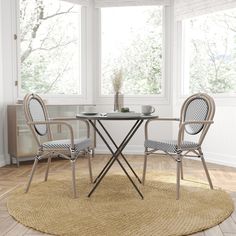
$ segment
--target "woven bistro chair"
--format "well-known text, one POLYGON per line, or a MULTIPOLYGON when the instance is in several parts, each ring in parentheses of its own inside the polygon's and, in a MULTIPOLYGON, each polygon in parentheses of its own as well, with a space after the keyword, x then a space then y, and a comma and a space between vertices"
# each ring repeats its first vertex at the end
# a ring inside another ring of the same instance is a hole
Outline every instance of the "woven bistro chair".
POLYGON ((201 147, 208 130, 210 126, 213 122, 213 118, 215 113, 215 104, 213 99, 208 95, 203 93, 199 93, 191 96, 185 100, 181 109, 180 119, 162 118, 155 119, 158 121, 178 121, 179 123, 178 137, 177 140, 158 140, 158 141, 149 139, 148 134, 149 123, 156 120, 150 120, 146 122, 145 127, 145 141, 144 145, 145 149, 144 159, 143 174, 142 182, 144 185, 145 181, 147 163, 147 159, 148 155, 155 153, 157 151, 161 151, 171 157, 175 160, 177 165, 176 188, 176 198, 178 201, 180 194, 180 174, 183 180, 183 173, 182 160, 184 156, 195 157, 200 158, 202 162, 209 184, 210 188, 213 189, 212 182, 206 165, 203 153, 201 147), (191 141, 187 141, 185 136, 191 137, 191 141))
POLYGON ((94 151, 91 147, 91 141, 89 137, 89 126, 88 122, 84 121, 86 125, 87 129, 87 137, 83 139, 74 139, 73 129, 71 125, 62 120, 50 119, 48 113, 47 109, 42 99, 36 94, 27 94, 24 99, 24 110, 25 114, 26 122, 30 128, 36 141, 38 145, 38 149, 27 185, 25 192, 27 193, 29 189, 34 174, 39 160, 44 159, 48 159, 48 161, 45 176, 45 181, 47 181, 49 169, 52 157, 59 157, 67 159, 71 162, 72 174, 72 181, 73 197, 76 198, 76 185, 75 164, 77 159, 80 152, 84 152, 85 154, 89 154, 88 157, 90 180, 92 182, 91 154, 90 153, 94 151), (61 140, 54 140, 53 135, 51 128, 52 125, 59 125, 63 126, 68 129, 70 137, 69 139, 61 140), (45 143, 40 141, 46 136, 47 141, 45 143))

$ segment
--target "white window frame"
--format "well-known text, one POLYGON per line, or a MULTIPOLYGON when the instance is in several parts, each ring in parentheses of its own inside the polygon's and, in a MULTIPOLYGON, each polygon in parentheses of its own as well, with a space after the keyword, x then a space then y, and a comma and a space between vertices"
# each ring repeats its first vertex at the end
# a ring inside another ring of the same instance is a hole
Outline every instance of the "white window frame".
MULTIPOLYGON (((88 37, 90 37, 88 29, 91 27, 91 20, 89 20, 91 12, 89 9, 89 4, 85 5, 81 5, 81 26, 80 24, 81 30, 81 41, 80 45, 81 49, 80 61, 81 91, 81 95, 60 95, 62 94, 54 95, 40 95, 50 104, 78 104, 82 103, 84 104, 88 103, 92 103, 92 99, 91 95, 92 93, 91 88, 92 90, 91 83, 91 74, 88 78, 88 71, 92 69, 87 62, 89 47, 87 41, 88 37)), ((20 68, 20 62, 19 58, 20 52, 20 40, 17 39, 13 44, 13 50, 16 52, 14 57, 15 59, 15 65, 12 66, 15 68, 16 74, 12 77, 17 79, 13 82, 15 85, 15 90, 14 92, 15 96, 14 100, 16 101, 24 99, 24 94, 21 93, 20 68)), ((19 0, 14 0, 14 5, 12 13, 15 19, 15 23, 13 19, 12 25, 14 33, 19 36, 20 34, 19 9, 19 0)), ((67 1, 75 4, 79 4, 77 0, 62 0, 67 1)))
MULTIPOLYGON (((162 57, 163 55, 162 66, 162 93, 158 95, 124 95, 126 104, 138 104, 142 103, 155 104, 169 104, 170 102, 169 93, 170 95, 170 89, 169 82, 171 78, 171 72, 170 74, 171 66, 171 55, 170 50, 171 44, 170 46, 171 30, 170 31, 171 23, 171 6, 163 6, 163 37, 162 46, 163 50, 162 57)), ((95 48, 96 52, 95 57, 96 57, 95 66, 95 72, 97 76, 95 81, 96 103, 99 104, 113 104, 114 96, 112 95, 102 95, 101 92, 101 12, 100 8, 97 7, 95 17, 95 29, 97 29, 95 32, 95 36, 98 40, 95 43, 95 48)))
MULTIPOLYGON (((186 63, 185 62, 185 55, 184 51, 185 45, 185 33, 184 25, 181 19, 177 21, 175 21, 176 35, 175 61, 176 65, 174 69, 174 70, 176 74, 176 81, 173 83, 176 85, 177 91, 178 103, 180 103, 190 95, 191 94, 188 94, 184 93, 184 88, 186 80, 185 72, 186 72, 184 67, 186 63)), ((218 94, 208 94, 214 98, 216 103, 221 106, 228 106, 232 105, 235 106, 236 104, 236 93, 222 93, 218 94)), ((212 12, 208 14, 211 14, 215 12, 212 12)), ((199 15, 200 18, 202 16, 200 15, 199 15)), ((194 17, 198 17, 199 16, 194 16, 194 17)), ((225 9, 222 10, 225 11, 225 9)))

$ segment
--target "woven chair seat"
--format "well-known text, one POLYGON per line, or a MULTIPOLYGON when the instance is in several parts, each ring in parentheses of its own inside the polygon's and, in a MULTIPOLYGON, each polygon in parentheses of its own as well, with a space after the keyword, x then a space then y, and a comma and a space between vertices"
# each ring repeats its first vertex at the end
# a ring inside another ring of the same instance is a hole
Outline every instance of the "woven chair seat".
MULTIPOLYGON (((163 140, 159 141, 149 140, 145 140, 144 146, 146 147, 144 148, 150 148, 152 149, 164 151, 164 152, 177 153, 178 148, 177 144, 177 140, 163 140)), ((188 149, 196 149, 198 146, 198 144, 194 142, 186 141, 184 141, 181 146, 180 145, 181 150, 188 149)))
MULTIPOLYGON (((42 146, 44 150, 59 150, 69 150, 71 145, 71 141, 68 139, 64 139, 66 140, 57 140, 46 142, 43 143, 42 146)), ((75 148, 75 152, 78 153, 83 150, 88 149, 91 145, 91 140, 87 138, 83 139, 75 139, 74 142, 75 148)))

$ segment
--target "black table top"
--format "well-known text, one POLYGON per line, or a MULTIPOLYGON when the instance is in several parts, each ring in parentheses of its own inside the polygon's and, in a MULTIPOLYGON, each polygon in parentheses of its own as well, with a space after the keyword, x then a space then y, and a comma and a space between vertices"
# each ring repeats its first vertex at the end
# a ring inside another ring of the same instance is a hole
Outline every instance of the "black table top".
POLYGON ((100 113, 92 115, 81 114, 77 114, 76 117, 78 119, 95 120, 145 120, 156 119, 159 117, 156 115, 142 115, 137 113, 137 115, 133 114, 132 115, 124 114, 123 116, 120 114, 116 116, 115 114, 111 116, 108 115, 108 116, 104 113, 98 114, 100 113))

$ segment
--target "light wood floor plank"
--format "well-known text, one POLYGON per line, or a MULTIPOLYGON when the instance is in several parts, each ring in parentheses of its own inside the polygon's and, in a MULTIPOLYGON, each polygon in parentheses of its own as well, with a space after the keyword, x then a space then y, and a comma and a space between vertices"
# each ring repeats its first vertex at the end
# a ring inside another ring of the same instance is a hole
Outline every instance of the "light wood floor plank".
POLYGON ((0 199, 0 211, 8 210, 7 209, 6 202, 7 204, 7 198, 4 199, 0 199))
MULTIPOLYGON (((231 216, 235 224, 236 224, 236 211, 235 209, 231 216)), ((235 203, 235 205, 236 205, 236 204, 235 203)))
POLYGON ((4 221, 5 219, 9 217, 9 214, 7 210, 0 210, 0 221, 4 221))
POLYGON ((220 224, 220 229, 221 227, 222 232, 227 233, 232 233, 236 234, 236 225, 234 221, 231 216, 230 217, 225 220, 225 221, 220 224))
POLYGON ((224 236, 219 226, 215 226, 215 227, 209 229, 205 231, 204 230, 204 235, 207 236, 224 236))
POLYGON ((42 233, 38 231, 36 231, 30 228, 28 228, 27 232, 23 235, 26 236, 51 236, 51 235, 44 233, 42 233))
POLYGON ((0 221, 0 230, 1 228, 0 235, 2 236, 4 235, 12 229, 17 223, 11 216, 9 216, 2 221, 0 221))
POLYGON ((204 232, 197 232, 199 233, 192 234, 189 236, 204 236, 204 232))
POLYGON ((17 223, 11 230, 7 232, 4 236, 17 236, 15 235, 19 236, 23 236, 28 230, 28 228, 21 224, 17 223))

